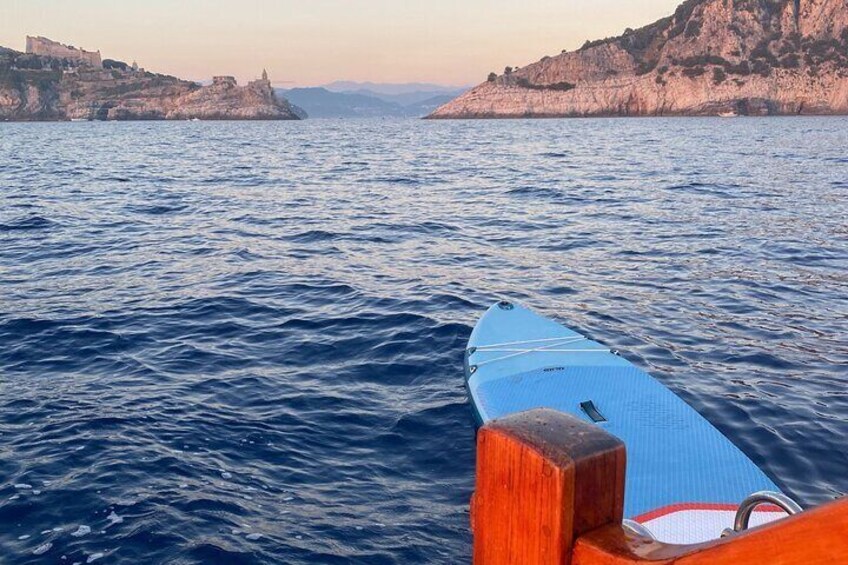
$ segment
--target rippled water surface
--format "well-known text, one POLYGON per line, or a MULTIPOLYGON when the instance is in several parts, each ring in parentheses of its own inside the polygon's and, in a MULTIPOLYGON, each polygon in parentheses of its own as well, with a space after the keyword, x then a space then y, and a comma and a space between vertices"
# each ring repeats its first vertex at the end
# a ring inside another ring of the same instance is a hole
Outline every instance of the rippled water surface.
POLYGON ((660 119, 484 122, 369 121, 280 123, 119 123, 0 124, 0 554, 3 562, 204 563, 459 563, 470 556, 467 503, 473 485, 474 429, 462 382, 463 348, 476 318, 495 298, 510 297, 560 319, 617 349, 683 396, 797 498, 812 505, 848 490, 848 374, 848 119, 660 119))

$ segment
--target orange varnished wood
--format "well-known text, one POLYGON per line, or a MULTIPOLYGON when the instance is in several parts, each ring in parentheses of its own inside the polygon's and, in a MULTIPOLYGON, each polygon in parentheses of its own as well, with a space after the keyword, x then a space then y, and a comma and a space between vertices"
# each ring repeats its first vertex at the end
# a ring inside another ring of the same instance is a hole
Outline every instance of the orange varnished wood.
POLYGON ((472 500, 472 529, 475 538, 474 559, 477 565, 569 563, 573 541, 578 536, 606 524, 621 521, 623 504, 625 456, 623 443, 599 428, 567 415, 549 410, 536 410, 505 418, 487 425, 478 434, 476 491, 472 500))
POLYGON ((534 410, 492 422, 478 433, 477 489, 472 499, 471 519, 474 536, 474 560, 477 565, 507 565, 563 564, 584 565, 760 565, 848 565, 848 498, 723 539, 691 546, 670 545, 638 537, 626 532, 621 526, 624 492, 625 451, 621 442, 598 427, 561 413, 548 410, 534 410))
POLYGON ((613 524, 590 533, 575 542, 572 565, 631 565, 651 563, 658 565, 670 564, 681 565, 813 565, 824 564, 843 565, 848 563, 848 499, 844 499, 726 538, 703 544, 688 546, 671 545, 648 541, 626 534, 619 525, 613 524))

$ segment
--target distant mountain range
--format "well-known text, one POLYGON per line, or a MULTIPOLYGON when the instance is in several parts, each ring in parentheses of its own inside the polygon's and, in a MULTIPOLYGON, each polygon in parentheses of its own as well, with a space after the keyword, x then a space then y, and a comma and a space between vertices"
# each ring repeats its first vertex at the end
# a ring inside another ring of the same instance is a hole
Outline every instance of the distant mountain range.
POLYGON ((397 95, 424 92, 447 93, 467 90, 471 85, 449 86, 431 83, 382 83, 347 81, 336 81, 322 86, 326 89, 335 92, 352 92, 364 90, 376 93, 382 95, 397 95))
POLYGON ((278 95, 284 97, 296 106, 304 110, 310 118, 357 118, 380 117, 401 117, 414 118, 426 116, 442 105, 464 92, 465 88, 421 83, 399 84, 363 83, 344 81, 338 81, 321 87, 310 87, 287 89, 277 89, 278 95))

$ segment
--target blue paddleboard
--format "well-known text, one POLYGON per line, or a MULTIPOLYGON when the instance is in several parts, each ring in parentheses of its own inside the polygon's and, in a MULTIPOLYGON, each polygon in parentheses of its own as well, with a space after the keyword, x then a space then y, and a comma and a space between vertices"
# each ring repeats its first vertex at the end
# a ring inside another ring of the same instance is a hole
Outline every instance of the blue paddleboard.
MULTIPOLYGON (((755 491, 779 491, 778 487, 740 450, 683 400, 642 370, 600 344, 516 304, 502 302, 491 307, 481 318, 470 337, 466 354, 466 384, 479 423, 536 408, 548 408, 567 413, 600 426, 623 441, 627 450, 625 517, 643 524, 658 540, 670 543, 695 543, 718 538, 724 528, 731 527, 738 505, 755 491)), ((766 506, 753 513, 752 527, 785 516, 777 508, 766 506)))

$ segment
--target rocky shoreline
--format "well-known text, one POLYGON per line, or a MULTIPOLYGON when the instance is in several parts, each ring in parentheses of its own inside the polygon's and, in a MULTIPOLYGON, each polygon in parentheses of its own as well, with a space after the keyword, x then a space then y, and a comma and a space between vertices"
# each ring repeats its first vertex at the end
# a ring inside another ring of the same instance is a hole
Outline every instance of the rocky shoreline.
POLYGON ((586 43, 581 49, 546 58, 520 69, 507 68, 502 75, 490 74, 489 80, 436 110, 429 119, 529 118, 599 116, 776 115, 823 115, 848 113, 848 5, 842 0, 688 0, 670 17, 618 37, 586 43))
POLYGON ((301 120, 288 101, 277 96, 266 74, 244 86, 239 86, 233 77, 215 77, 211 85, 205 86, 173 77, 149 72, 119 61, 104 60, 100 66, 85 60, 20 52, 0 47, 0 121, 138 120, 301 120))

